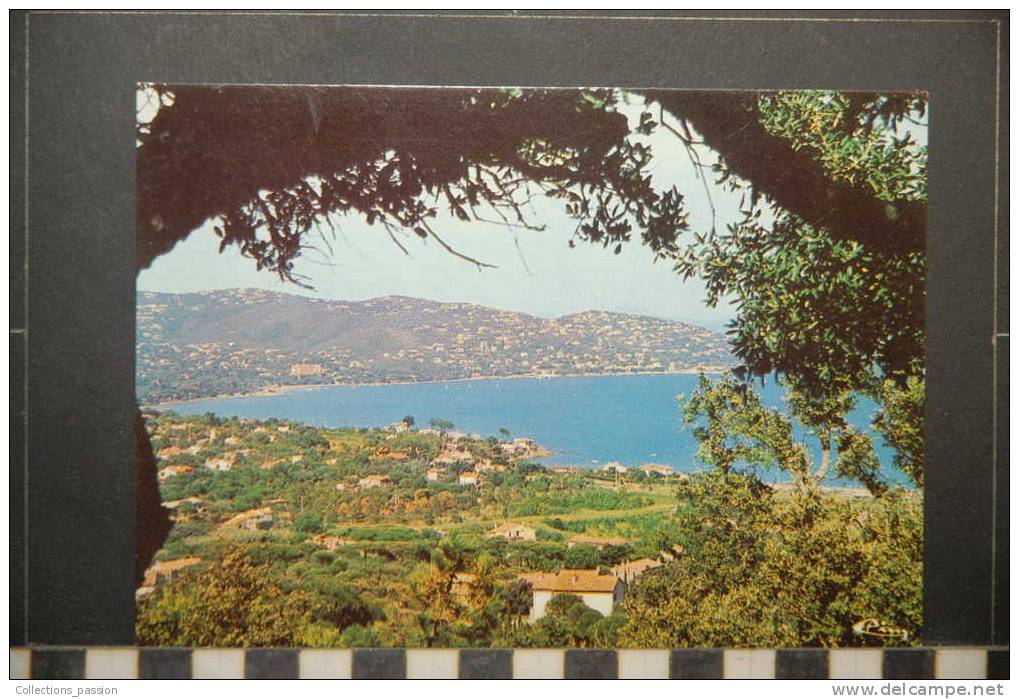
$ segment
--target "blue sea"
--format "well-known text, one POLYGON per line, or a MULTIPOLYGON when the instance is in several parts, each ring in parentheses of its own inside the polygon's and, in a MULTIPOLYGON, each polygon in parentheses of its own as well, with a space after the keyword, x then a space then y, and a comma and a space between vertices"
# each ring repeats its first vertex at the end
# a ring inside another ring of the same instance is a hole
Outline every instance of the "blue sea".
MULTIPOLYGON (((596 468, 612 460, 631 466, 647 462, 667 464, 684 473, 706 468, 696 458, 697 444, 690 427, 683 425, 676 396, 692 392, 698 383, 695 375, 635 375, 621 376, 492 379, 406 384, 319 387, 293 390, 274 395, 214 398, 165 405, 161 408, 189 415, 210 412, 223 417, 280 418, 326 427, 380 427, 411 414, 420 428, 436 417, 451 421, 458 431, 486 436, 498 434, 501 427, 509 430, 513 436, 530 437, 554 453, 541 461, 549 465, 573 465, 596 468)), ((772 382, 756 386, 766 405, 787 410, 783 389, 772 382)), ((850 416, 851 425, 867 430, 877 407, 863 398, 850 416)), ((892 468, 892 454, 876 434, 874 442, 885 472, 895 483, 902 480, 892 468)), ((820 454, 817 441, 798 428, 797 438, 805 439, 817 459, 820 454)), ((785 480, 781 474, 767 474, 768 480, 785 480)))

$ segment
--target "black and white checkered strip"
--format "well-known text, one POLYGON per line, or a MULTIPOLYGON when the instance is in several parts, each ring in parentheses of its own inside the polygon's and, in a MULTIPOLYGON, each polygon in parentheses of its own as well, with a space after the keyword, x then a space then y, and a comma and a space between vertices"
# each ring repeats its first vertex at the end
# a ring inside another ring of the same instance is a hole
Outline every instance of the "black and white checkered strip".
POLYGON ((739 649, 628 650, 494 649, 172 649, 110 647, 37 647, 10 649, 10 679, 375 679, 723 679, 1008 679, 1008 648, 820 649, 743 650, 739 649))

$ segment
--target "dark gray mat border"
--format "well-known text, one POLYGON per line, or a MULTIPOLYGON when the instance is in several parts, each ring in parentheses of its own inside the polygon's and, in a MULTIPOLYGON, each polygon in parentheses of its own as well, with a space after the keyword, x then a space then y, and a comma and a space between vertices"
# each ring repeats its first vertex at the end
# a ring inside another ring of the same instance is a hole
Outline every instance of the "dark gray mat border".
MULTIPOLYGON (((11 598, 11 613, 27 619, 26 641, 60 643, 128 643, 133 640, 132 533, 124 524, 133 521, 133 448, 131 421, 134 353, 133 84, 137 81, 342 84, 607 85, 722 89, 817 87, 930 90, 932 106, 928 306, 929 340, 926 637, 927 643, 984 643, 1007 636, 1007 561, 1000 560, 1007 531, 992 535, 1007 506, 1007 475, 993 460, 1001 454, 1007 422, 995 415, 996 315, 1007 318, 1007 303, 993 292, 1008 279, 999 257, 1007 232, 995 229, 995 180, 1008 174, 993 165, 1008 125, 996 122, 998 75, 1007 61, 1007 12, 820 14, 804 21, 783 13, 713 13, 722 20, 644 13, 644 17, 367 14, 38 13, 28 14, 29 85, 28 226, 27 326, 29 495, 25 515, 30 526, 12 526, 12 550, 26 549, 24 597, 11 598)), ((25 464, 13 452, 12 472, 25 464)), ((11 13, 13 39, 18 18, 25 13, 11 13)), ((12 212, 19 193, 12 187, 12 212)))
POLYGON ((10 275, 9 286, 10 389, 9 404, 10 415, 9 532, 9 583, 12 606, 9 622, 9 632, 12 643, 25 643, 25 631, 24 598, 26 593, 24 564, 26 555, 24 534, 26 473, 25 432, 25 256, 26 233, 25 182, 26 151, 25 147, 26 41, 26 17, 18 12, 9 15, 9 131, 10 135, 9 154, 9 253, 10 275))

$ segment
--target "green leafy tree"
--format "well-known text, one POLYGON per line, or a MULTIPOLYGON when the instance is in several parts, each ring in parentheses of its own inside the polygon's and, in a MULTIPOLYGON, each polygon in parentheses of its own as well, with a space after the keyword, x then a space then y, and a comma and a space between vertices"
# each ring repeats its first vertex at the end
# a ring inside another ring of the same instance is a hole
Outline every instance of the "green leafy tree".
POLYGON ((321 519, 317 514, 307 513, 297 518, 294 523, 294 529, 299 532, 310 534, 320 533, 325 529, 321 519))
POLYGON ((774 647, 860 645, 874 642, 852 634, 853 623, 871 617, 909 632, 908 642, 916 643, 921 632, 922 566, 921 503, 916 497, 892 495, 861 503, 803 493, 780 499, 754 476, 711 472, 699 475, 683 486, 678 526, 683 533, 684 554, 668 565, 644 574, 630 589, 624 604, 628 618, 619 635, 623 645, 659 647, 764 645, 774 647))
POLYGON ((177 581, 141 601, 138 610, 137 634, 139 645, 211 647, 280 646, 300 645, 308 626, 313 620, 312 599, 307 593, 300 591, 285 591, 272 581, 267 567, 256 565, 243 551, 233 551, 214 564, 205 573, 177 581))
POLYGON ((506 606, 506 610, 511 619, 511 625, 516 626, 520 618, 527 616, 533 604, 533 590, 530 582, 523 579, 516 579, 505 586, 502 591, 502 596, 506 606))
POLYGON ((924 416, 925 398, 924 383, 922 379, 911 375, 903 386, 892 380, 883 381, 881 387, 881 410, 875 422, 875 426, 895 452, 895 465, 901 471, 918 487, 924 487, 924 416))
POLYGON ((381 643, 381 638, 378 632, 374 628, 357 625, 353 625, 344 630, 339 641, 341 646, 350 648, 365 647, 378 647, 381 643))
POLYGON ((494 561, 484 552, 484 541, 476 532, 456 531, 437 543, 431 553, 430 562, 418 564, 407 578, 409 596, 412 607, 422 610, 413 617, 423 644, 430 647, 456 645, 457 634, 463 635, 469 614, 483 615, 486 628, 498 623, 498 612, 494 609, 484 610, 494 593, 494 561))
POLYGON ((921 229, 918 235, 913 228, 926 217, 926 150, 905 126, 924 116, 927 107, 922 96, 872 96, 810 91, 761 94, 751 109, 758 129, 788 144, 827 184, 827 200, 837 198, 836 191, 850 191, 885 208, 887 223, 878 229, 907 228, 914 232, 881 242, 870 237, 848 235, 843 225, 855 215, 832 210, 826 218, 811 214, 808 207, 790 206, 789 194, 761 189, 745 168, 721 158, 715 169, 723 182, 744 195, 742 217, 724 228, 695 234, 678 256, 677 270, 686 277, 698 276, 707 284, 709 305, 727 298, 735 299, 736 314, 731 330, 733 351, 742 361, 738 377, 777 375, 790 390, 794 415, 822 441, 822 470, 836 451, 847 455, 843 471, 875 487, 874 460, 868 454, 865 436, 846 427, 845 418, 857 394, 866 394, 878 402, 895 401, 874 423, 899 454, 897 465, 917 483, 922 483, 922 451, 905 428, 904 416, 917 417, 923 394, 925 263, 921 229))
POLYGON ((585 605, 581 597, 570 593, 562 593, 553 596, 546 606, 546 615, 539 620, 537 624, 543 636, 552 647, 591 647, 615 645, 615 633, 617 622, 606 624, 603 615, 585 605))
POLYGON ((595 546, 587 544, 579 544, 567 549, 565 554, 564 561, 566 567, 576 569, 590 569, 598 567, 601 562, 601 556, 599 551, 595 546))
POLYGON ((733 379, 711 380, 701 375, 697 390, 681 400, 684 421, 694 426, 693 433, 699 443, 698 458, 726 474, 738 471, 756 472, 759 468, 785 471, 801 489, 810 491, 817 488, 826 476, 833 475, 856 479, 875 493, 882 493, 887 486, 880 476, 880 466, 869 437, 849 425, 845 417, 856 401, 849 389, 825 401, 806 397, 793 386, 787 392, 791 410, 819 441, 821 460, 814 464, 807 446, 794 438, 792 420, 779 410, 766 407, 751 386, 733 379))

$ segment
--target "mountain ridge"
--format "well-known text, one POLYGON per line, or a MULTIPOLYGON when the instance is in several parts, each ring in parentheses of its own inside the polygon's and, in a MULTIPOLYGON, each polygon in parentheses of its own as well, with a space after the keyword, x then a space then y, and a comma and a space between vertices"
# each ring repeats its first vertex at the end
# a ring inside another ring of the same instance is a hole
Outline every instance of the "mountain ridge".
POLYGON ((394 294, 357 301, 318 299, 268 290, 237 288, 188 293, 138 291, 138 395, 143 401, 166 400, 259 390, 269 386, 317 383, 374 383, 513 376, 622 373, 685 372, 730 366, 732 361, 723 335, 695 325, 648 316, 593 309, 550 318, 463 302, 443 302, 394 294))

